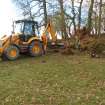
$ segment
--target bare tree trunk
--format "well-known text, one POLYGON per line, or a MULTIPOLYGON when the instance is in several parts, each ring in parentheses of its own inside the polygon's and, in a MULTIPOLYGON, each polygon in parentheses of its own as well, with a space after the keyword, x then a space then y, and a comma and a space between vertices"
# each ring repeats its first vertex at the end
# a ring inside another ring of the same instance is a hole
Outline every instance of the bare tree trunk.
POLYGON ((72 20, 74 27, 74 33, 76 33, 76 29, 75 16, 77 14, 75 14, 74 1, 75 0, 71 0, 72 4, 72 12, 73 16, 72 20))
POLYGON ((100 36, 101 32, 100 33, 101 29, 101 21, 102 9, 102 0, 100 0, 100 7, 99 12, 99 16, 98 29, 98 36, 100 36))
POLYGON ((97 36, 97 15, 95 11, 95 33, 97 36))
POLYGON ((80 3, 79 9, 78 12, 79 10, 78 21, 78 29, 80 29, 81 25, 81 11, 83 0, 81 0, 80 3))
POLYGON ((65 18, 64 13, 63 0, 59 0, 60 7, 61 13, 61 26, 62 24, 61 29, 63 38, 67 39, 65 38, 67 38, 66 27, 65 18))
POLYGON ((98 8, 97 0, 95 2, 95 9, 94 13, 95 17, 95 22, 94 20, 95 24, 95 35, 98 35, 98 29, 97 31, 98 27, 98 17, 97 13, 98 9, 97 6, 98 8))
POLYGON ((44 15, 45 26, 47 26, 47 9, 46 4, 46 0, 43 0, 43 3, 44 15))
POLYGON ((68 28, 69 28, 69 36, 72 37, 71 30, 71 28, 72 22, 71 22, 68 28))
POLYGON ((92 27, 92 16, 93 10, 94 0, 91 0, 91 2, 88 14, 88 27, 87 27, 90 34, 92 27))
POLYGON ((104 5, 104 32, 105 30, 105 3, 104 5))

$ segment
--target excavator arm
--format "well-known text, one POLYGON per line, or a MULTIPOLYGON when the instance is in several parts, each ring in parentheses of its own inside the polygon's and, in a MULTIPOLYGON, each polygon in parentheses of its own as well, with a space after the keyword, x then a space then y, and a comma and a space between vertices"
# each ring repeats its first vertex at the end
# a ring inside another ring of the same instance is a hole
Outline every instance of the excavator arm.
POLYGON ((47 43, 48 45, 48 47, 54 49, 66 48, 65 47, 65 46, 64 42, 61 42, 57 41, 57 37, 56 32, 54 29, 53 24, 51 22, 50 20, 46 27, 42 35, 42 38, 44 50, 46 53, 47 43), (46 31, 47 32, 51 35, 51 42, 48 44, 47 39, 46 31))
POLYGON ((51 22, 51 20, 47 25, 42 35, 42 36, 47 34, 45 33, 48 32, 51 36, 52 40, 51 38, 53 44, 54 43, 55 43, 57 39, 56 32, 55 33, 54 28, 51 22))

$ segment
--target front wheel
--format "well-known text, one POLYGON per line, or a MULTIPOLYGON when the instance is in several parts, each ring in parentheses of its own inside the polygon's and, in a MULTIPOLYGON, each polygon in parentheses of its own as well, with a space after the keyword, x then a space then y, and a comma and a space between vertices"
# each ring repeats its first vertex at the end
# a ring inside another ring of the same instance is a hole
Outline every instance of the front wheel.
POLYGON ((12 45, 11 45, 7 47, 4 52, 3 56, 4 56, 9 60, 16 60, 19 56, 19 50, 16 46, 12 45))
POLYGON ((43 54, 43 50, 42 43, 39 41, 32 41, 32 42, 29 46, 29 52, 30 56, 34 57, 37 56, 41 56, 43 54))

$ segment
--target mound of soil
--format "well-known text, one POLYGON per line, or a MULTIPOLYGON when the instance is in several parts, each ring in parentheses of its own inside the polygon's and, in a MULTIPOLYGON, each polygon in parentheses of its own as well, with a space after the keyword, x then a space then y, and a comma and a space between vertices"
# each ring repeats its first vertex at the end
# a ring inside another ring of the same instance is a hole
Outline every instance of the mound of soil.
POLYGON ((68 47, 62 51, 61 50, 61 54, 68 55, 73 55, 74 54, 73 50, 69 47, 68 47))

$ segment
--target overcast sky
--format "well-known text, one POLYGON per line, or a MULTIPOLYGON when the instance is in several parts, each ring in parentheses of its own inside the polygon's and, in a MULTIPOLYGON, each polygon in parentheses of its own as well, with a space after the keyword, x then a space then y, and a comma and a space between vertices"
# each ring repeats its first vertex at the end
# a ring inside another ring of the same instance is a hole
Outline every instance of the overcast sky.
POLYGON ((16 13, 16 9, 14 5, 11 1, 12 0, 0 0, 0 36, 2 36, 4 34, 10 34, 12 30, 11 27, 12 29, 12 21, 17 17, 16 13))

